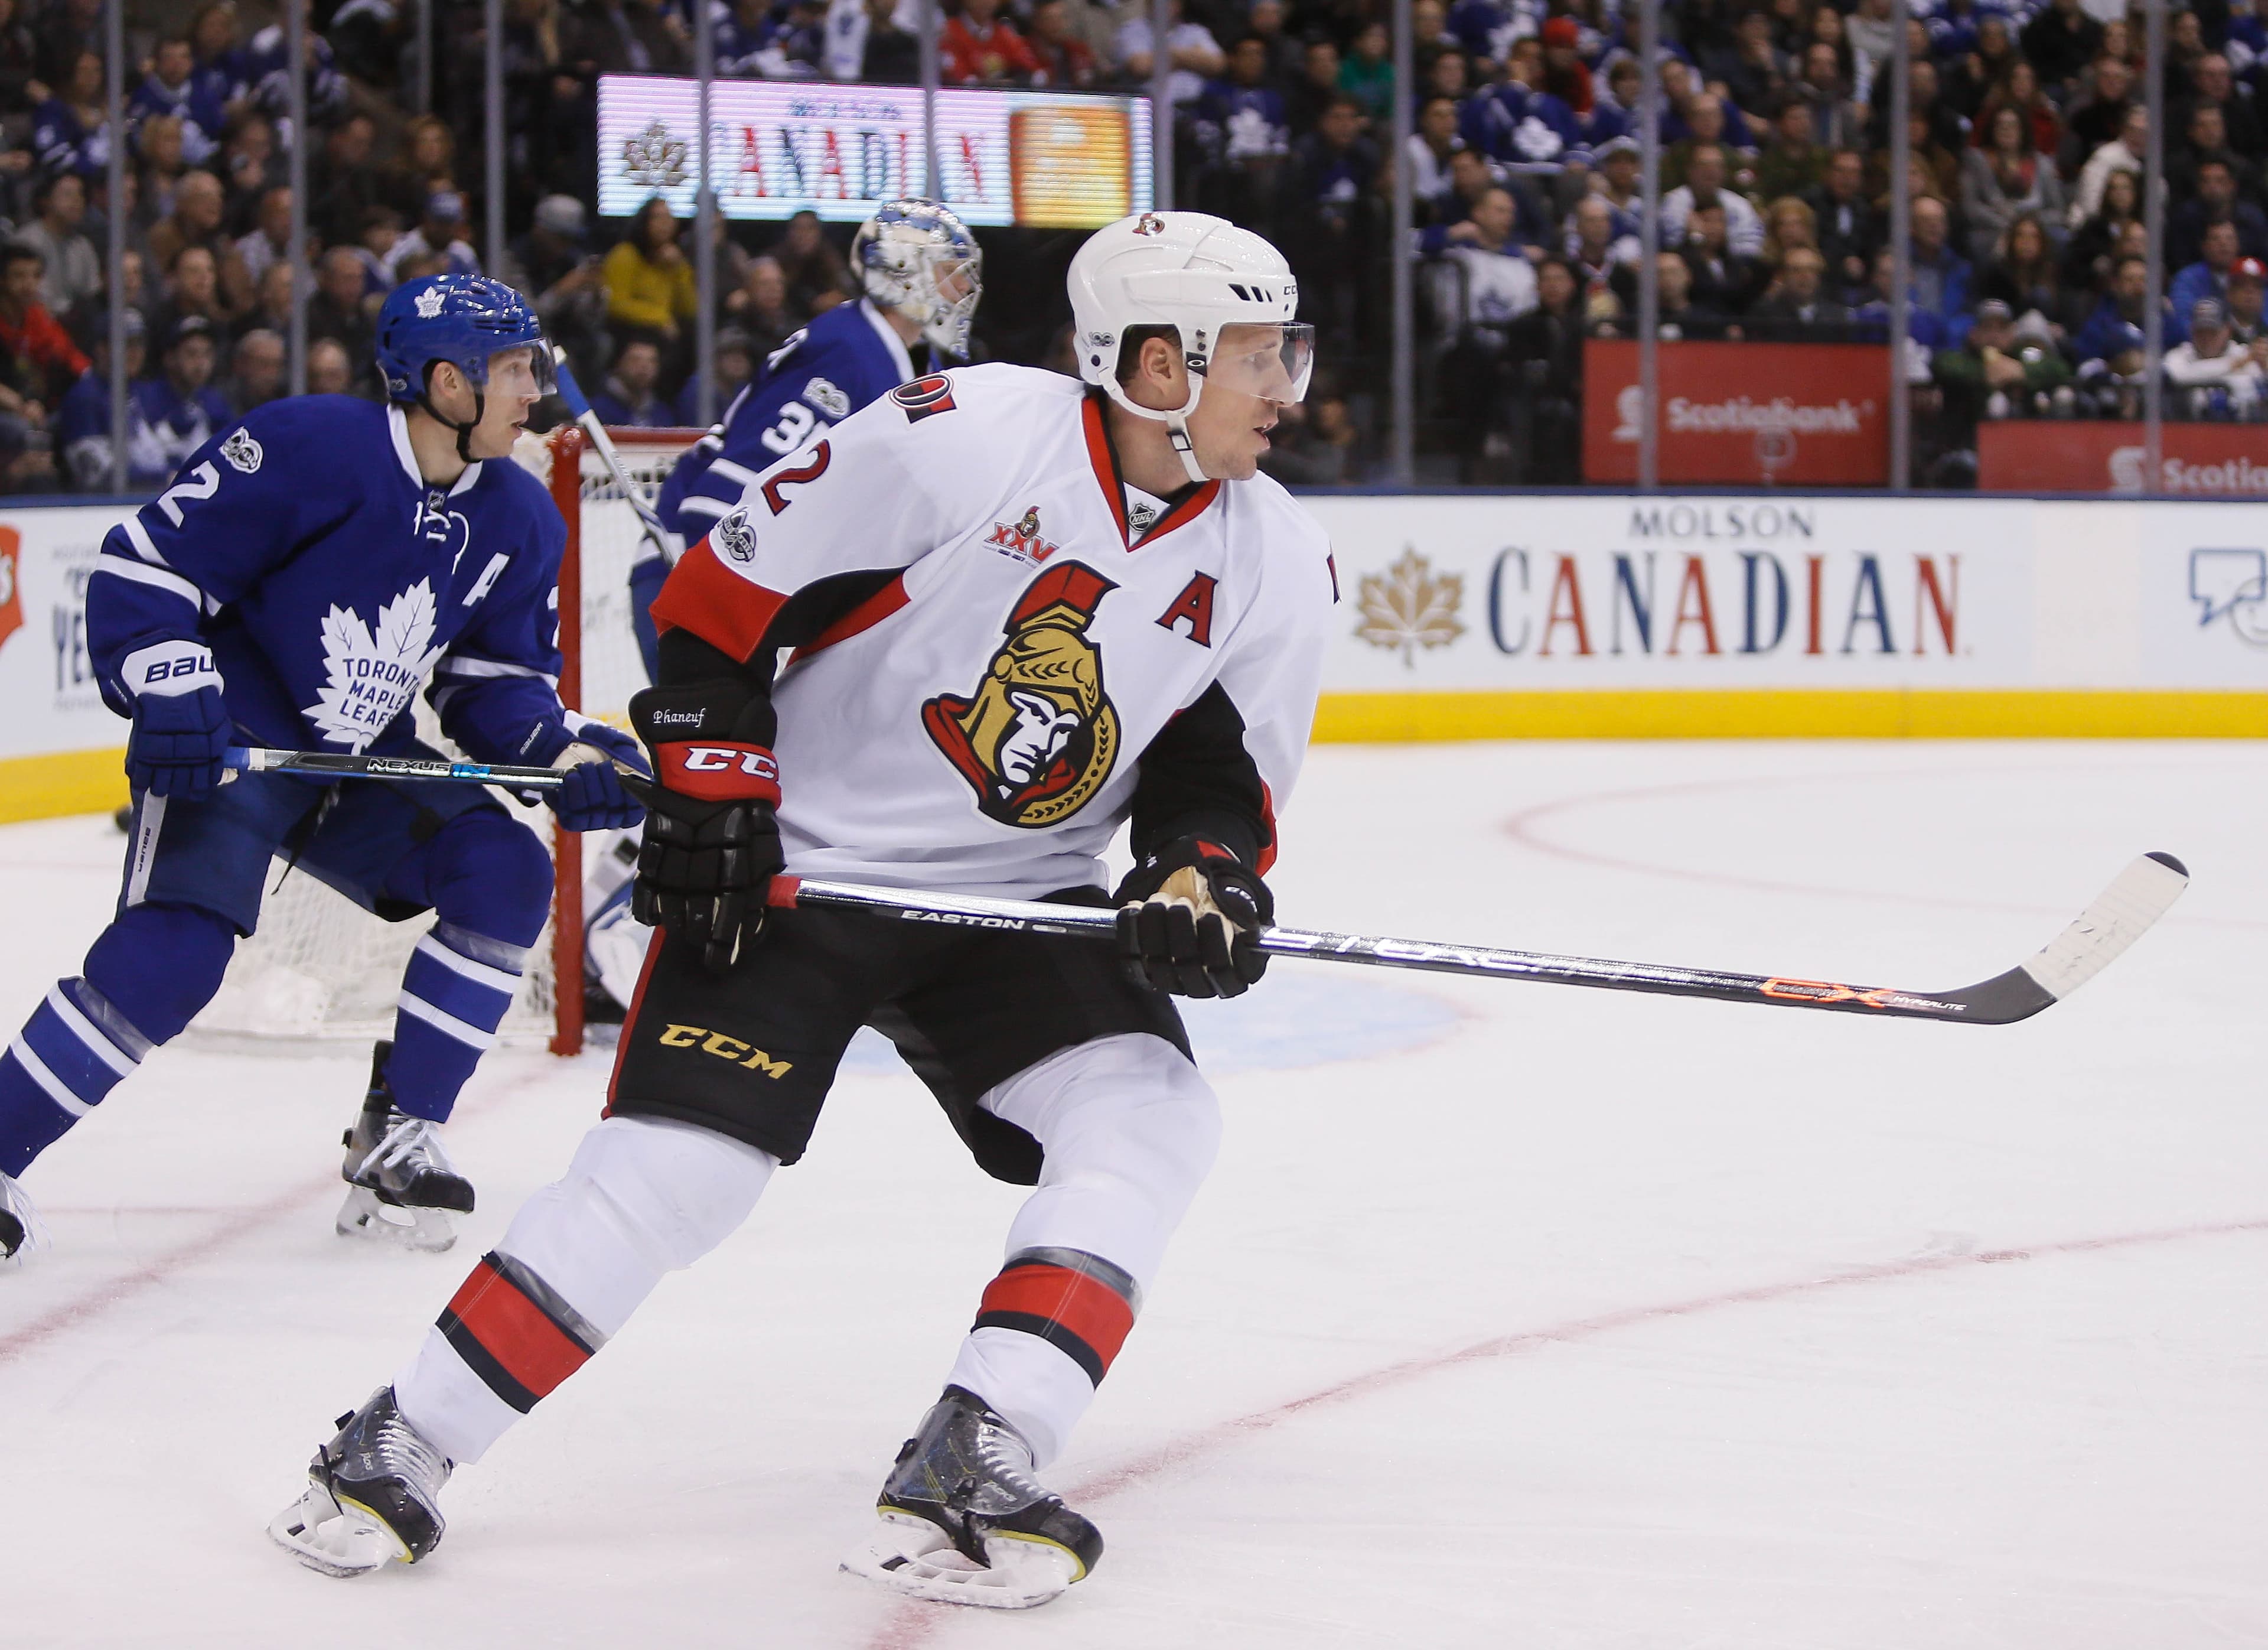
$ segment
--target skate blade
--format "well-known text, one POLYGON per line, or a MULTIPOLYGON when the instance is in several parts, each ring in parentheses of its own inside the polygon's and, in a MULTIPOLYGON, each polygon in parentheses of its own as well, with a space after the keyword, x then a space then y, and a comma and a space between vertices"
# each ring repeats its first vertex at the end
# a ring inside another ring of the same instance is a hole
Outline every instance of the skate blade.
POLYGON ((408 1548, 372 1514, 351 1502, 342 1504, 320 1484, 311 1482, 300 1499, 281 1513, 267 1526, 269 1537, 303 1565, 333 1578, 348 1579, 372 1573, 390 1562, 413 1562, 408 1548))
POLYGON ((940 1529, 924 1520, 884 1513, 880 1516, 887 1530, 873 1544, 843 1559, 842 1569, 904 1595, 931 1602, 995 1609, 1030 1609, 1052 1601, 1084 1575, 1084 1567, 1073 1554, 1052 1543, 993 1533, 983 1540, 990 1566, 976 1565, 957 1550, 940 1529))
POLYGON ((337 1234, 387 1243, 420 1252, 441 1252, 452 1248, 457 1236, 448 1211, 388 1204, 366 1187, 352 1186, 334 1226, 337 1234))

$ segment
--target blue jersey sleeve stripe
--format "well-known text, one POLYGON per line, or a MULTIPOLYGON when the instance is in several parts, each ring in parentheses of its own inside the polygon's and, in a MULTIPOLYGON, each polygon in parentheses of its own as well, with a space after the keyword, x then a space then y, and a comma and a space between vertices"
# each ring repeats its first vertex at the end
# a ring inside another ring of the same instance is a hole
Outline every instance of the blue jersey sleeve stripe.
POLYGON ((188 580, 173 572, 110 553, 99 555, 94 571, 99 574, 106 573, 135 583, 144 585, 172 594, 189 604, 193 610, 208 605, 203 593, 188 580))
POLYGON ((126 518, 120 527, 132 544, 136 556, 143 561, 170 571, 171 564, 158 549, 137 513, 126 518))
POLYGON ((728 459, 718 457, 709 467, 708 475, 729 481, 743 488, 757 480, 760 473, 728 459))
POLYGON ((713 498, 700 495, 689 495, 680 503, 680 513, 695 513, 718 519, 737 506, 737 499, 730 500, 713 498))
POLYGON ((436 674, 479 680, 509 677, 521 677, 541 681, 556 688, 556 677, 527 666, 483 659, 475 656, 453 652, 444 656, 436 667, 436 674))

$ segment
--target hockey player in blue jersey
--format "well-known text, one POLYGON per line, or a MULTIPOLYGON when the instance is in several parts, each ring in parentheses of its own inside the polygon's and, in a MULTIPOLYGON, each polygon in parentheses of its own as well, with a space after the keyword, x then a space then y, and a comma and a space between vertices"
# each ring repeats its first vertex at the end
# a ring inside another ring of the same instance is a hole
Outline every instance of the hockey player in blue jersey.
POLYGON ((436 276, 398 286, 379 314, 375 343, 390 403, 314 395, 267 404, 191 455, 170 488, 107 535, 87 591, 88 632, 107 703, 132 721, 125 761, 135 805, 123 886, 114 920, 88 951, 82 975, 58 982, 0 1058, 0 1256, 13 1256, 38 1237, 38 1221, 17 1177, 211 998, 239 937, 253 932, 275 855, 391 921, 436 913, 406 969, 394 1038, 379 1045, 366 1097, 347 1134, 341 1231, 438 1249, 453 1240, 447 1212, 472 1209, 473 1190, 443 1154, 437 1133, 507 1009, 545 917, 552 868, 536 837, 487 792, 472 786, 356 780, 328 785, 266 773, 224 781, 232 743, 387 755, 417 752, 410 703, 424 685, 446 735, 480 761, 548 765, 569 773, 553 804, 570 829, 621 828, 640 818, 612 762, 644 763, 633 740, 563 710, 556 696, 556 587, 565 527, 541 484, 507 457, 548 377, 549 353, 532 311, 508 286, 476 276, 436 276))
MULTIPOLYGON (((829 426, 918 374, 909 350, 918 345, 956 360, 967 357, 971 324, 981 293, 981 249, 957 216, 942 205, 917 198, 887 202, 856 232, 850 260, 865 296, 825 312, 774 352, 714 428, 674 466, 655 504, 673 556, 739 505, 747 483, 829 426)), ((630 571, 635 620, 650 679, 655 673, 655 633, 648 611, 666 577, 670 563, 656 552, 643 558, 630 571)))

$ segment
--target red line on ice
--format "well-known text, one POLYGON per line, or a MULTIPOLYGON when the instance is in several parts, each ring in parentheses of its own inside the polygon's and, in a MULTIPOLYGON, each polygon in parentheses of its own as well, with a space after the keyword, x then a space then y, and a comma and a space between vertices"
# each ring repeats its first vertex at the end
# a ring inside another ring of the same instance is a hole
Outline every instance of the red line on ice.
MULTIPOLYGON (((1066 1489, 1065 1499, 1076 1506, 1108 1498, 1241 1440, 1264 1433, 1303 1413, 1366 1396, 1469 1363, 1538 1351, 1556 1344, 1592 1339, 1631 1327, 1742 1306, 1765 1304, 1837 1289, 1946 1273, 1970 1267, 2268 1231, 2268 1218, 2024 1245, 1962 1255, 1923 1256, 1605 1313, 1545 1328, 1499 1336, 1454 1350, 1409 1359, 1358 1374, 1299 1397, 1194 1431, 1066 1489)), ((909 1602, 896 1606, 868 1641, 867 1650, 917 1650, 939 1630, 968 1614, 966 1607, 909 1602)))

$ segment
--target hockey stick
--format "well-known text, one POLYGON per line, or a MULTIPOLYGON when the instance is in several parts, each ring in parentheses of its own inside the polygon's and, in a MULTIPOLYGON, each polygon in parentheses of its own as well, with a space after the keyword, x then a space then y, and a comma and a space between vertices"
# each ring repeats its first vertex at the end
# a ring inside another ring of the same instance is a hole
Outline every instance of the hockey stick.
POLYGON ((349 778, 410 779, 496 784, 513 789, 556 789, 566 783, 567 773, 549 768, 483 764, 433 758, 377 756, 322 752, 305 752, 261 748, 232 748, 226 755, 226 766, 232 770, 256 773, 265 772, 333 781, 349 778))
POLYGON ((639 521, 643 534, 666 565, 674 565, 674 558, 668 548, 667 537, 658 515, 630 479, 608 434, 576 380, 564 350, 554 347, 556 379, 559 394, 578 425, 584 431, 639 521))
MULTIPOLYGON (((2024 1020, 2068 996, 2118 956, 2169 909, 2187 886, 2187 869, 2171 854, 2153 851, 2136 859, 2051 944, 2029 961, 1971 986, 1949 991, 1923 992, 1778 976, 1766 976, 1283 927, 1265 930, 1255 942, 1268 954, 1383 967, 1799 1008, 1997 1025, 2024 1020)), ((1100 940, 1116 939, 1116 911, 783 876, 773 879, 766 902, 776 908, 806 907, 859 910, 893 918, 1100 940)), ((253 748, 230 751, 231 768, 319 778, 375 777, 481 783, 529 789, 556 789, 566 777, 558 770, 414 758, 253 748)))
MULTIPOLYGON (((1920 992, 1820 981, 1278 927, 1263 931, 1255 942, 1265 953, 1385 967, 1800 1008, 1995 1025, 2024 1020, 2066 997, 2118 956, 2169 908, 2187 885, 2187 870, 2172 855, 2155 851, 2136 859, 2048 947, 2028 962, 1971 986, 1947 992, 1920 992)), ((860 910, 900 919, 1108 940, 1116 936, 1116 911, 888 888, 782 876, 775 879, 767 902, 776 907, 814 907, 860 910)))

